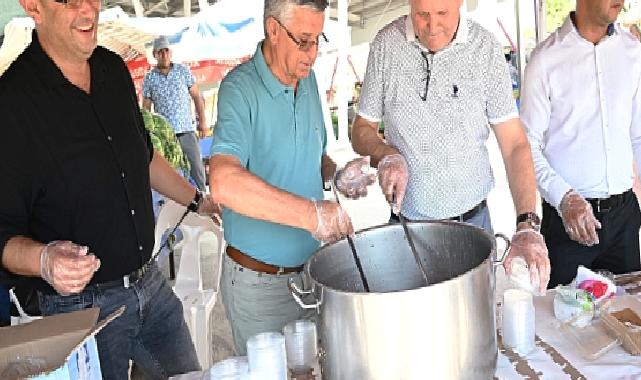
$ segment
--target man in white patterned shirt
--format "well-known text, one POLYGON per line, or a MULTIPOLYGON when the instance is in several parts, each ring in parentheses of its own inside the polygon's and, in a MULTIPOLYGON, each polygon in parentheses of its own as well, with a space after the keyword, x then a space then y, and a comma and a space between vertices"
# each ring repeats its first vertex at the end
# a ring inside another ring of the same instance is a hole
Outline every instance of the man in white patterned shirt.
POLYGON ((383 28, 372 43, 357 116, 353 126, 352 143, 357 153, 371 156, 371 164, 378 167, 379 182, 388 201, 393 203, 393 210, 412 220, 437 219, 455 219, 477 225, 491 232, 492 227, 485 199, 494 184, 486 143, 491 126, 497 138, 503 157, 517 213, 517 232, 513 238, 513 247, 505 264, 507 269, 513 257, 522 255, 529 265, 532 278, 540 277, 540 287, 544 290, 549 273, 546 247, 538 231, 539 219, 535 213, 536 193, 533 166, 528 142, 519 120, 512 92, 510 75, 501 47, 489 32, 460 14, 461 0, 410 0, 411 12, 383 28), (385 141, 378 136, 377 132, 380 121, 385 123, 385 141))
POLYGON ((569 283, 575 276, 579 265, 594 269, 606 269, 615 273, 623 273, 640 269, 639 234, 641 215, 637 201, 631 189, 633 182, 633 159, 641 167, 641 50, 641 44, 630 34, 614 23, 623 6, 623 0, 578 0, 576 8, 559 28, 534 50, 526 70, 522 95, 523 119, 531 145, 538 185, 543 199, 543 213, 542 232, 549 247, 549 255, 552 266, 550 286, 569 283))

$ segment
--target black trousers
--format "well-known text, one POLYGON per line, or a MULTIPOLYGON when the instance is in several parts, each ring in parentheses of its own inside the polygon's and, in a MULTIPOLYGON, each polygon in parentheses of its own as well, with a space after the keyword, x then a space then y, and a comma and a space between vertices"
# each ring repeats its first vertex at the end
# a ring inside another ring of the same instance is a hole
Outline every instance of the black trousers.
POLYGON ((548 288, 553 288, 560 284, 569 284, 576 275, 578 266, 582 265, 593 270, 599 270, 604 269, 617 274, 640 270, 639 230, 641 225, 641 214, 636 197, 633 192, 629 190, 625 195, 623 204, 606 212, 594 213, 602 226, 597 232, 599 237, 599 244, 588 247, 571 240, 566 232, 561 218, 554 207, 543 201, 543 216, 541 230, 547 245, 551 267, 551 275, 548 288))

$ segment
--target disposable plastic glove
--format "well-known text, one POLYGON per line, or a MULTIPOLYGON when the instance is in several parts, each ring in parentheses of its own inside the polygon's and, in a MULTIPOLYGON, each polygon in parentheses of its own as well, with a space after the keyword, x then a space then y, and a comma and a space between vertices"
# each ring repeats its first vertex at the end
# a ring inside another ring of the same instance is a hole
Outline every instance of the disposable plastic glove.
POLYGON ((40 259, 41 269, 41 277, 51 285, 59 294, 64 296, 81 292, 93 276, 100 266, 100 260, 92 254, 88 254, 88 248, 85 246, 80 246, 69 241, 53 241, 46 245, 42 251, 40 259))
POLYGON ((315 239, 325 242, 334 242, 348 235, 352 235, 354 232, 351 220, 345 210, 336 202, 323 200, 321 201, 314 201, 314 205, 316 210, 317 220, 317 226, 316 231, 312 234, 315 239))
POLYGON ((559 208, 564 226, 567 233, 571 239, 579 243, 587 246, 591 246, 599 243, 599 239, 596 230, 601 228, 601 225, 594 215, 592 207, 579 193, 572 189, 564 195, 559 208))
POLYGON ((400 154, 385 155, 379 162, 378 167, 378 175, 379 183, 387 201, 391 204, 393 213, 398 214, 400 211, 406 188, 408 179, 408 167, 405 158, 400 154))
POLYGON ((203 198, 197 210, 199 215, 204 216, 211 217, 216 224, 220 226, 221 220, 221 209, 219 204, 214 201, 212 196, 208 192, 207 194, 203 193, 203 198))
POLYGON ((544 294, 550 278, 550 265, 547 248, 543 237, 540 233, 532 229, 524 229, 516 232, 512 238, 508 255, 504 261, 503 265, 507 275, 511 275, 512 261, 517 257, 522 257, 525 261, 529 270, 530 278, 530 282, 533 286, 538 287, 539 294, 544 294))
POLYGON ((335 182, 337 190, 348 198, 355 199, 366 196, 367 194, 367 187, 375 182, 376 178, 376 174, 368 174, 367 172, 370 166, 370 157, 368 156, 357 158, 347 163, 344 168, 337 171, 335 178, 335 182))

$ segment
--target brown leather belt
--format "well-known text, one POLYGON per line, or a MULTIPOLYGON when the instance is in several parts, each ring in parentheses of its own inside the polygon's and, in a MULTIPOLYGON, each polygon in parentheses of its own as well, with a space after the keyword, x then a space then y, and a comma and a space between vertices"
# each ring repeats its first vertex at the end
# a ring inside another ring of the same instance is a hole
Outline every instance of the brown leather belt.
POLYGON ((280 267, 268 264, 253 258, 245 254, 233 247, 228 245, 226 249, 227 255, 236 263, 244 267, 257 272, 269 274, 286 274, 300 272, 303 270, 303 265, 296 267, 280 267))

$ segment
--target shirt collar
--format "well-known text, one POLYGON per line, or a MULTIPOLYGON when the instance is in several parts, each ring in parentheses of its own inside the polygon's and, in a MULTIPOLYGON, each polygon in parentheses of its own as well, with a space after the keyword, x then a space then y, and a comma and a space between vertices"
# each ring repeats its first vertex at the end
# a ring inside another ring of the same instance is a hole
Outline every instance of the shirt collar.
MULTIPOLYGON (((269 68, 265 60, 264 55, 262 51, 263 41, 262 41, 257 44, 257 47, 255 53, 252 59, 253 59, 254 65, 264 85, 272 97, 275 97, 290 87, 283 84, 275 77, 269 68)), ((299 79, 299 89, 302 82, 299 79)))
MULTIPOLYGON (((154 66, 151 70, 159 74, 163 74, 158 67, 159 66, 154 66)), ((168 75, 175 67, 174 63, 172 62, 170 62, 170 69, 167 74, 168 75)))
MULTIPOLYGON (((447 46, 451 46, 466 43, 468 39, 468 27, 467 18, 464 12, 460 12, 459 26, 452 42, 447 46)), ((414 30, 411 15, 407 15, 405 24, 406 28, 405 32, 407 41, 419 47, 423 50, 427 50, 418 40, 414 30)))
MULTIPOLYGON (((32 33, 32 40, 30 45, 25 51, 37 67, 37 73, 48 86, 53 87, 69 84, 72 85, 64 75, 60 69, 51 58, 47 54, 43 49, 39 41, 35 28, 32 33)), ((106 76, 106 66, 97 58, 95 52, 90 56, 89 60, 91 75, 91 91, 92 93, 103 83, 106 76)))
MULTIPOLYGON (((559 35, 562 41, 569 35, 573 34, 581 38, 582 38, 575 26, 573 19, 575 12, 571 11, 566 18, 559 30, 559 35)), ((617 29, 613 23, 610 23, 607 28, 607 33, 604 39, 619 33, 618 29, 617 29)))
POLYGON ((25 52, 30 58, 37 68, 36 72, 46 84, 52 87, 62 85, 68 82, 59 68, 46 53, 39 42, 37 31, 34 29, 32 33, 32 40, 25 52))

